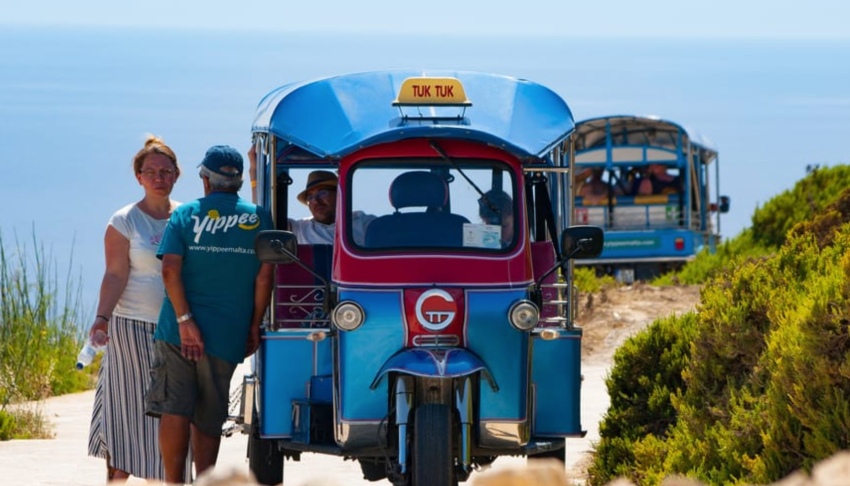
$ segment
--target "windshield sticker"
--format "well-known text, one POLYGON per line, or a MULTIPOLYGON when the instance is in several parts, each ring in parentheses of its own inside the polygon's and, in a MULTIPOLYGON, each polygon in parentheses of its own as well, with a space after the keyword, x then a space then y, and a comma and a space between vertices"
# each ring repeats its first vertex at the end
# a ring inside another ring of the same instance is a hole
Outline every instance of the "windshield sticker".
POLYGON ((486 248, 497 249, 501 248, 501 225, 475 224, 466 223, 463 227, 463 245, 466 247, 486 248))

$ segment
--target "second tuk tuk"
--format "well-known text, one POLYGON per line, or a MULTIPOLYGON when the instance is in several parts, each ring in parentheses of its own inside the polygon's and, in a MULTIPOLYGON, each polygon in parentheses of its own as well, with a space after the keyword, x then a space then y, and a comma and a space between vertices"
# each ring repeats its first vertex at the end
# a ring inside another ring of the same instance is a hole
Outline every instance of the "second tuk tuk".
POLYGON ((262 233, 256 242, 259 259, 277 264, 273 298, 251 374, 246 377, 241 412, 249 438, 249 466, 262 484, 279 484, 283 479, 285 458, 298 460, 303 452, 330 454, 359 461, 366 480, 389 479, 394 485, 447 486, 467 479, 473 470, 503 455, 564 458, 564 440, 585 434, 579 417, 582 331, 574 322, 572 259, 597 257, 602 248, 602 230, 593 226, 571 226, 571 111, 561 97, 542 85, 506 76, 468 72, 383 71, 353 74, 282 86, 268 94, 259 104, 252 130, 258 159, 257 202, 271 210, 277 230, 262 233), (317 168, 337 173, 335 231, 331 244, 300 243, 289 222, 305 212, 297 198, 307 174, 317 168))
POLYGON ((600 226, 606 232, 604 249, 598 258, 582 260, 580 264, 594 267, 598 274, 613 274, 619 281, 630 283, 636 280, 649 280, 667 272, 678 270, 703 250, 713 253, 721 241, 720 226, 721 216, 730 210, 730 198, 719 193, 719 152, 712 142, 695 131, 675 122, 654 116, 610 115, 578 121, 572 137, 575 141, 575 175, 586 182, 577 189, 574 202, 576 222, 600 226), (592 183, 599 183, 599 191, 592 190, 592 183))

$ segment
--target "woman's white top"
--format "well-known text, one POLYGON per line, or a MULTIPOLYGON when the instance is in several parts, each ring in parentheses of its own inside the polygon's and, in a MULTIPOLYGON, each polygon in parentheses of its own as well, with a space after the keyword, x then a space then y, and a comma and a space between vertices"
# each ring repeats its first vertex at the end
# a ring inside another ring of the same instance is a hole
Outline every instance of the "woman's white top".
MULTIPOLYGON (((122 316, 152 322, 157 321, 165 294, 161 271, 162 265, 156 254, 166 226, 169 219, 155 219, 140 209, 133 203, 118 210, 107 222, 130 241, 129 258, 130 269, 127 284, 113 312, 122 316)), ((172 201, 172 208, 178 204, 172 201)))

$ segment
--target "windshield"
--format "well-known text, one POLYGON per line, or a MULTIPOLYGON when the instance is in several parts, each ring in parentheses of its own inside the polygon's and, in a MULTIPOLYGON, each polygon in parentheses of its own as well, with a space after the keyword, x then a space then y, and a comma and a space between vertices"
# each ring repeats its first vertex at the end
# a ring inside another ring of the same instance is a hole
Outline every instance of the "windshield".
POLYGON ((508 165, 494 160, 446 159, 403 159, 360 162, 355 166, 350 175, 348 212, 349 239, 362 249, 373 250, 425 248, 456 249, 501 252, 515 245, 519 233, 515 193, 516 182, 508 165))

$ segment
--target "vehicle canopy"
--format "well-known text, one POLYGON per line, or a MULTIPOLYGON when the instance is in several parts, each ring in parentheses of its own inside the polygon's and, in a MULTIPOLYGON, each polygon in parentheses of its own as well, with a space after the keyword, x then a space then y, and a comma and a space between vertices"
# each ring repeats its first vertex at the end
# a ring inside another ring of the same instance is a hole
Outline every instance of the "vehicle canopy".
POLYGON ((454 138, 478 141, 507 150, 522 160, 533 160, 545 157, 552 148, 567 137, 574 128, 573 114, 561 97, 551 90, 533 82, 501 75, 459 71, 433 71, 394 70, 343 75, 311 81, 288 84, 274 90, 261 100, 257 109, 252 131, 269 133, 322 159, 337 159, 364 147, 411 138, 454 138), (433 86, 412 87, 412 99, 396 99, 405 81, 411 78, 458 79, 460 84, 446 82, 440 92, 433 86))
POLYGON ((609 161, 613 163, 647 163, 678 160, 676 155, 691 153, 701 164, 709 164, 717 158, 718 152, 713 143, 705 137, 681 124, 654 116, 614 115, 587 119, 576 123, 575 133, 573 137, 576 143, 576 163, 601 163, 609 161), (612 151, 609 157, 608 151, 612 151))

